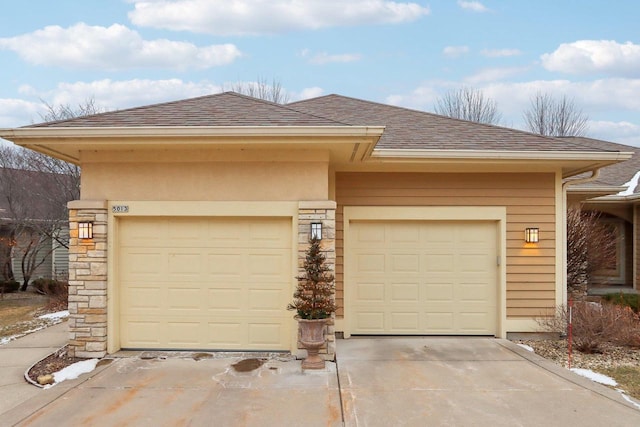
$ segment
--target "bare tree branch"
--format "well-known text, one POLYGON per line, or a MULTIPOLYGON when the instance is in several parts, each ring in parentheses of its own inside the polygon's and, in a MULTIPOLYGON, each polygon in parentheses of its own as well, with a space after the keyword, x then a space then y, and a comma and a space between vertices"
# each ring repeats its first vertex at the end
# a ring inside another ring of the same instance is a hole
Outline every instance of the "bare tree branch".
POLYGON ((503 116, 498 111, 496 102, 492 99, 486 98, 481 90, 466 87, 455 91, 449 91, 442 97, 438 99, 434 110, 438 114, 454 118, 489 124, 498 124, 503 116))
POLYGON ((534 133, 547 136, 585 136, 588 126, 588 116, 582 110, 578 108, 573 99, 570 99, 563 95, 560 99, 556 99, 549 94, 539 92, 531 99, 529 108, 523 114, 528 130, 534 133))
MULTIPOLYGON (((285 104, 289 102, 289 96, 284 89, 279 81, 274 79, 269 83, 265 78, 259 77, 256 82, 250 82, 236 83, 232 84, 229 90, 238 93, 260 99, 280 104, 285 104)), ((223 91, 228 89, 223 88, 223 91)))
MULTIPOLYGON (((11 257, 20 259, 23 281, 21 290, 26 290, 29 281, 36 270, 55 249, 68 246, 68 236, 61 231, 67 228, 68 221, 67 202, 80 198, 80 167, 30 150, 15 146, 0 146, 0 254, 2 254, 2 274, 6 281, 15 277, 11 263, 11 257)), ((94 100, 89 99, 75 109, 67 105, 53 106, 43 101, 47 111, 41 118, 48 121, 64 120, 83 115, 100 113, 94 100)))

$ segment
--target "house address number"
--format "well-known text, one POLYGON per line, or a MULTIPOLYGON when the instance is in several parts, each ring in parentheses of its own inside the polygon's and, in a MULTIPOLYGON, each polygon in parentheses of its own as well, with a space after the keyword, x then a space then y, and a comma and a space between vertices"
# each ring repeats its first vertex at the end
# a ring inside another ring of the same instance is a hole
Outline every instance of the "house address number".
POLYGON ((129 211, 129 206, 127 205, 113 205, 112 208, 112 213, 128 213, 129 211))

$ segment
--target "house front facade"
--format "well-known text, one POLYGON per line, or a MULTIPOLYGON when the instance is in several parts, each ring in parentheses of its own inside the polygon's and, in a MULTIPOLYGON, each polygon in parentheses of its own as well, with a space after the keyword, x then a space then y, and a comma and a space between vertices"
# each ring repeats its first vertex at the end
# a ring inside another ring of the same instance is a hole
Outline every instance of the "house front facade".
POLYGON ((338 311, 328 330, 328 358, 335 352, 335 335, 475 335, 504 337, 513 332, 535 332, 537 317, 550 314, 566 300, 564 233, 566 178, 629 159, 631 153, 584 147, 515 130, 457 120, 432 114, 334 95, 280 105, 232 93, 222 94, 1 131, 0 136, 23 146, 79 164, 82 168, 81 198, 70 203, 70 341, 72 352, 78 357, 97 357, 123 349, 169 349, 297 351, 297 327, 292 313, 287 310, 305 254, 312 224, 322 224, 322 249, 335 273, 338 311), (537 230, 537 240, 525 241, 526 229, 537 230), (91 224, 92 236, 82 235, 91 224))

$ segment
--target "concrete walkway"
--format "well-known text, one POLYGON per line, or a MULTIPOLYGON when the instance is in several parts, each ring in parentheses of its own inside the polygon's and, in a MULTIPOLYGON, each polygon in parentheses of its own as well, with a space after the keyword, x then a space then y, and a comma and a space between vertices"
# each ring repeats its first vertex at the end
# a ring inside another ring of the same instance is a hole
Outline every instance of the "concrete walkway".
POLYGON ((0 426, 92 425, 181 426, 440 426, 639 426, 640 410, 622 399, 619 393, 580 377, 507 341, 484 338, 356 338, 337 341, 338 364, 328 362, 326 370, 301 372, 300 362, 283 355, 271 357, 261 365, 245 367, 236 364, 252 355, 180 353, 157 353, 148 358, 139 353, 121 353, 91 373, 45 390, 27 384, 22 377, 26 368, 67 342, 66 323, 33 334, 0 347, 0 426))
POLYGON ((41 400, 42 390, 26 382, 24 376, 25 371, 34 363, 42 359, 66 344, 69 337, 67 323, 63 322, 58 324, 28 335, 0 346, 0 425, 11 425, 22 417, 19 415, 41 407, 40 403, 46 404, 49 399, 41 400))

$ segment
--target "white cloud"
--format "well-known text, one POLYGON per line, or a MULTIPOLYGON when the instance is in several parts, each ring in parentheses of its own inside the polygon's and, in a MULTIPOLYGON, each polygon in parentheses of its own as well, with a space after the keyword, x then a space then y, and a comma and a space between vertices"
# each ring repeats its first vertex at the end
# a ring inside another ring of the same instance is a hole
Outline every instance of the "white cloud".
POLYGON ((576 74, 603 73, 615 76, 640 76, 640 45, 629 42, 622 44, 612 40, 580 40, 575 42, 562 44, 552 53, 543 54, 541 58, 543 66, 548 70, 576 74))
POLYGON ((321 52, 314 54, 308 49, 304 49, 302 52, 302 56, 309 59, 308 60, 309 63, 319 65, 323 65, 329 63, 343 63, 359 61, 361 58, 361 54, 330 54, 326 52, 321 52))
POLYGON ((527 67, 505 67, 503 68, 489 68, 481 70, 473 75, 468 77, 464 79, 465 82, 471 84, 475 84, 487 82, 498 81, 527 71, 527 67))
POLYGON ((130 20, 136 25, 141 26, 219 35, 247 35, 270 34, 296 30, 312 30, 329 27, 380 24, 396 24, 414 21, 429 14, 429 9, 417 3, 381 0, 268 0, 132 0, 135 9, 128 14, 130 20))
MULTIPOLYGON (((116 81, 106 79, 88 82, 60 83, 53 89, 44 91, 28 86, 23 86, 20 93, 45 100, 52 105, 69 105, 74 106, 82 103, 88 99, 93 98, 100 109, 112 110, 132 107, 217 93, 222 91, 222 86, 206 82, 186 82, 179 79, 157 80, 139 79, 116 81)), ((39 117, 31 118, 38 121, 39 117)))
POLYGON ((482 4, 478 1, 466 1, 458 0, 458 4, 461 8, 475 12, 486 12, 490 10, 482 4))
POLYGON ((615 141, 624 144, 635 146, 640 146, 640 125, 635 124, 625 121, 616 122, 612 121, 589 121, 589 135, 594 138, 615 141))
POLYGON ((456 58, 466 54, 470 51, 468 46, 446 46, 443 50, 443 54, 448 57, 452 58, 456 58))
POLYGON ((519 55, 522 53, 519 49, 484 49, 479 53, 486 57, 507 57, 519 55))
POLYGON ((324 90, 319 87, 312 87, 303 89, 300 93, 292 93, 292 101, 297 100, 301 100, 313 98, 321 96, 324 94, 324 90))
POLYGON ((31 102, 20 99, 0 99, 0 127, 14 127, 27 125, 39 121, 39 113, 44 112, 44 108, 40 102, 31 102))
POLYGON ((198 68, 202 69, 229 64, 241 56, 239 49, 233 44, 212 45, 201 47, 185 42, 179 42, 163 39, 143 40, 139 33, 122 25, 114 24, 109 27, 93 26, 80 23, 67 28, 56 26, 49 26, 31 33, 9 38, 0 38, 0 49, 12 50, 27 62, 38 65, 50 65, 71 68, 82 68, 116 70, 137 67, 160 67, 176 69, 198 68))

